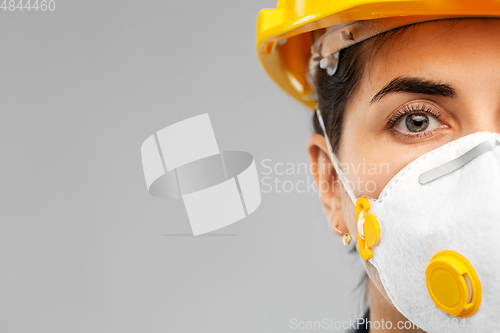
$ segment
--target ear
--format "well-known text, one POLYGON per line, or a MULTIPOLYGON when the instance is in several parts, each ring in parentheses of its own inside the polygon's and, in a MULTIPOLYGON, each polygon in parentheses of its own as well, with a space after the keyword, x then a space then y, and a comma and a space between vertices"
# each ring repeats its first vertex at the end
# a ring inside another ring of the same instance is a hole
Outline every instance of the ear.
POLYGON ((336 235, 341 236, 349 231, 346 226, 342 209, 338 177, 336 173, 327 148, 325 137, 319 134, 315 133, 310 138, 308 142, 308 150, 311 160, 311 171, 314 177, 318 189, 319 197, 326 215, 329 220, 329 224, 331 229, 336 235), (340 234, 336 229, 340 230, 340 234))

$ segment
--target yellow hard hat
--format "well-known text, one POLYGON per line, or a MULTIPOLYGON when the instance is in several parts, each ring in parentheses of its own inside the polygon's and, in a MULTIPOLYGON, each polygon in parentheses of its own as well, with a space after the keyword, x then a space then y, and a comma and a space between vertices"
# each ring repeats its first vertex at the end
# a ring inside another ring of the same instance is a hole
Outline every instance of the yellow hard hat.
MULTIPOLYGON (((330 42, 328 50, 317 51, 319 58, 335 54, 336 58, 340 50, 382 32, 413 23, 445 18, 477 16, 500 16, 500 1, 495 0, 330 0, 278 0, 277 7, 273 9, 262 9, 258 15, 256 49, 261 63, 268 74, 280 88, 307 107, 314 109, 316 103, 311 86, 306 75, 311 57, 311 48, 313 39, 313 33, 324 32, 327 27, 331 31, 343 30, 331 37, 334 47, 330 42), (374 22, 366 29, 367 22, 374 22), (360 22, 365 25, 360 28, 360 22)), ((332 76, 337 65, 324 62, 321 67, 329 69, 332 76)))

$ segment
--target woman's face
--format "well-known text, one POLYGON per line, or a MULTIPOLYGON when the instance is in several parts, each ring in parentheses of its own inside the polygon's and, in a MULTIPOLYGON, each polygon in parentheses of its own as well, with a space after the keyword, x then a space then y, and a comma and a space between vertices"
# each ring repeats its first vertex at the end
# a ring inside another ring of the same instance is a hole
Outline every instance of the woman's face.
POLYGON ((376 198, 391 178, 410 162, 423 154, 458 138, 479 131, 500 132, 500 41, 498 37, 500 30, 500 20, 467 19, 457 21, 453 28, 449 21, 427 22, 408 30, 396 42, 388 41, 377 54, 363 78, 359 87, 347 106, 339 154, 339 158, 354 184, 354 193, 358 196, 368 196, 376 198))
MULTIPOLYGON (((368 65, 358 88, 347 104, 338 158, 352 185, 356 197, 365 196, 377 198, 390 179, 409 163, 425 153, 468 134, 480 131, 500 132, 500 19, 467 19, 456 21, 453 26, 448 20, 423 23, 404 32, 400 38, 386 42, 368 65)), ((338 191, 334 189, 334 193, 322 194, 324 207, 331 219, 331 225, 354 236, 357 232, 354 206, 340 185, 338 191), (338 215, 333 207, 328 207, 328 202, 340 202, 343 217, 338 215)), ((326 156, 325 147, 320 147, 321 152, 317 155, 317 161, 326 156)), ((367 267, 370 277, 376 281, 376 276, 367 267)))

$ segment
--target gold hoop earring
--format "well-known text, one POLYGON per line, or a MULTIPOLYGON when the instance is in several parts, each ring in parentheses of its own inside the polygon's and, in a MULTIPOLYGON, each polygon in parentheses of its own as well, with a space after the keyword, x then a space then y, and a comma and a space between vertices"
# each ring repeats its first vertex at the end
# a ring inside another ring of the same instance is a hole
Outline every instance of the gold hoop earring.
POLYGON ((351 237, 349 233, 344 233, 344 234, 336 227, 334 227, 337 232, 341 234, 343 234, 342 238, 344 246, 348 246, 349 245, 351 241, 351 237))

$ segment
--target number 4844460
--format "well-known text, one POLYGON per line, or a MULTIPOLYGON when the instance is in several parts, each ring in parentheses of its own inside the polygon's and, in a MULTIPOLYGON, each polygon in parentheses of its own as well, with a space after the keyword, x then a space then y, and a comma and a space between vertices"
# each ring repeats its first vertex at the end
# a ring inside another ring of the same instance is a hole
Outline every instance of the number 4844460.
POLYGON ((0 7, 0 10, 7 11, 44 11, 42 12, 49 11, 55 11, 56 5, 54 0, 29 0, 25 1, 21 0, 3 0, 3 1, 0 7))

